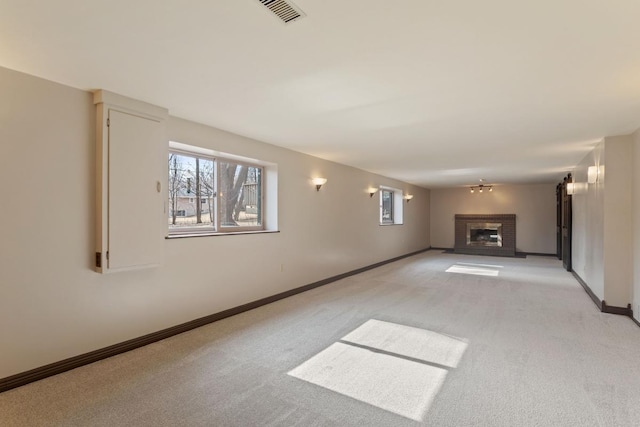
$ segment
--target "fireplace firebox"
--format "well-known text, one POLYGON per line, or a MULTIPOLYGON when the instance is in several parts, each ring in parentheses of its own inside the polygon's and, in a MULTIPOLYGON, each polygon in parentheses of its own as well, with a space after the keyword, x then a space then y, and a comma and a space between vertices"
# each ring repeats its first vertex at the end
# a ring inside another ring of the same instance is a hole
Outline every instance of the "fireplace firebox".
POLYGON ((462 214, 455 214, 455 241, 454 252, 458 253, 480 255, 511 256, 516 256, 516 241, 515 224, 516 216, 513 214, 480 214, 476 215, 462 214))
POLYGON ((468 246, 493 246, 502 247, 502 223, 467 223, 466 241, 468 246))

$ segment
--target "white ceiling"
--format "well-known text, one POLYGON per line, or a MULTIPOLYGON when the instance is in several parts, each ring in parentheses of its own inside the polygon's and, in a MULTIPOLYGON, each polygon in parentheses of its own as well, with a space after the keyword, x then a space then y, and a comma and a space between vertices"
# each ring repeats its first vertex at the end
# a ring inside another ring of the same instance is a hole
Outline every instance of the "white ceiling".
POLYGON ((480 177, 493 184, 557 182, 604 136, 627 134, 640 127, 640 0, 484 0, 405 0, 393 2, 378 0, 293 0, 308 16, 286 26, 256 0, 0 0, 0 65, 82 89, 106 89, 168 108, 171 114, 295 150, 431 188, 479 183, 480 177))

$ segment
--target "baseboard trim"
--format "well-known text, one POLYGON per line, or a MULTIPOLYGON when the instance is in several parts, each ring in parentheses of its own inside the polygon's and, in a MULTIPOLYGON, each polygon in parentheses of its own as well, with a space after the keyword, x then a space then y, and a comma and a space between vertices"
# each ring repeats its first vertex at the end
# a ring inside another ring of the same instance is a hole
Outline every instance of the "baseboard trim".
POLYGON ((181 324, 120 343, 66 359, 24 372, 0 379, 0 393, 18 387, 92 363, 171 337, 176 335, 271 303, 369 270, 409 257, 428 251, 431 247, 396 257, 331 277, 280 293, 181 324))
MULTIPOLYGON (((546 253, 530 252, 523 252, 517 251, 514 256, 508 255, 479 254, 470 254, 473 255, 489 256, 508 257, 525 258, 528 256, 552 257, 556 258, 558 256, 555 254, 546 253)), ((449 254, 465 254, 462 252, 457 252, 454 248, 436 247, 431 247, 431 250, 437 250, 442 251, 449 254)))
MULTIPOLYGON (((523 252, 517 251, 515 256, 520 258, 530 256, 552 257, 557 258, 557 254, 553 253, 549 253, 527 252, 523 252)), ((444 251, 450 253, 456 253, 454 248, 438 247, 431 247, 431 250, 437 250, 444 251)), ((499 256, 503 256, 505 255, 501 255, 499 256)))
POLYGON ((640 323, 634 318, 631 304, 628 304, 627 307, 610 306, 606 304, 606 301, 602 300, 602 301, 597 297, 586 283, 576 272, 572 270, 571 272, 576 279, 582 286, 587 293, 591 298, 601 312, 611 314, 622 315, 630 317, 639 327, 640 323))
POLYGON ((631 304, 630 304, 626 307, 610 306, 609 307, 603 299, 602 304, 602 312, 606 313, 623 315, 631 317, 633 320, 633 313, 631 308, 631 304))
POLYGON ((526 256, 535 256, 548 257, 552 257, 557 258, 557 254, 553 253, 548 253, 530 252, 521 252, 526 256))
POLYGON ((598 308, 601 312, 603 307, 602 301, 594 294, 594 293, 587 284, 575 271, 571 270, 571 272, 574 277, 583 288, 598 308))

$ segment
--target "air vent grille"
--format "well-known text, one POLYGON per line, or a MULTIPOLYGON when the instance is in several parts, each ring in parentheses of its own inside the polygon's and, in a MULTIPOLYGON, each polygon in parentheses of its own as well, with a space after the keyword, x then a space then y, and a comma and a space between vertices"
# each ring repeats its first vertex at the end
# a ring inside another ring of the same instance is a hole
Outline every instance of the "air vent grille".
POLYGON ((295 21, 305 16, 306 16, 299 8, 292 3, 288 1, 280 0, 258 0, 285 23, 290 23, 295 21))

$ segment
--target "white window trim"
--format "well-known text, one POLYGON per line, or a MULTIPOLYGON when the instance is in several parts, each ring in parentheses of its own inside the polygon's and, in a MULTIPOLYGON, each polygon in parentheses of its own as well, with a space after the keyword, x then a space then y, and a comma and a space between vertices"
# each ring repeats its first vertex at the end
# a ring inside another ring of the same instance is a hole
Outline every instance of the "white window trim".
POLYGON ((246 157, 173 141, 169 141, 169 151, 190 156, 197 156, 201 158, 209 158, 215 161, 228 161, 263 167, 262 186, 262 208, 263 212, 262 225, 259 230, 254 228, 219 227, 215 230, 213 227, 204 229, 188 228, 177 230, 170 230, 167 223, 167 238, 202 236, 245 234, 251 234, 267 232, 278 232, 278 164, 246 157))

